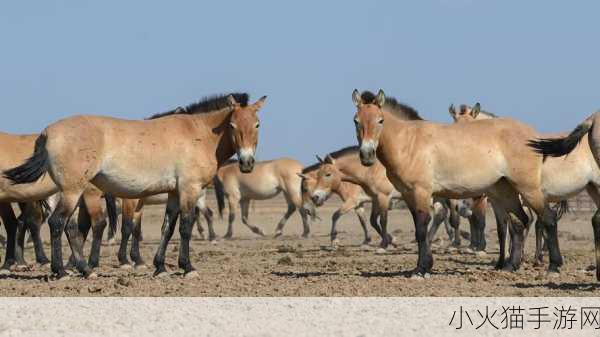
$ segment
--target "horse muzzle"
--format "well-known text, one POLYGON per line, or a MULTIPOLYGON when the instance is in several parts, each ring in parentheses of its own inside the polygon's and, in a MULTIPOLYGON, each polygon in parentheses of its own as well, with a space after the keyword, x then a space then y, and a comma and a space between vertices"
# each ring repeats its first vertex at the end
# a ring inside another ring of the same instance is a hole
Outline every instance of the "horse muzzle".
POLYGON ((243 173, 250 173, 254 170, 255 160, 254 151, 245 149, 243 149, 238 153, 240 171, 243 173))
POLYGON ((326 195, 325 192, 318 190, 319 191, 315 191, 311 198, 314 204, 318 207, 322 206, 324 203, 326 199, 326 195))
POLYGON ((371 166, 375 163, 376 159, 376 146, 371 142, 366 142, 361 145, 359 152, 359 155, 362 165, 367 166, 371 166))

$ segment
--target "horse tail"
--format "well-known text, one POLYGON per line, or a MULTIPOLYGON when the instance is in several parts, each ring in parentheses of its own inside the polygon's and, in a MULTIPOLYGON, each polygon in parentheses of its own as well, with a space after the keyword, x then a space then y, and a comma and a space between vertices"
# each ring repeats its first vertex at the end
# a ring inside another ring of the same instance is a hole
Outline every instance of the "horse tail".
POLYGON ((574 150, 584 136, 592 129, 596 114, 593 114, 577 126, 568 136, 560 138, 545 138, 528 141, 528 146, 534 149, 534 151, 544 156, 544 159, 549 156, 554 157, 560 157, 568 154, 574 150))
POLYGON ((46 148, 47 138, 46 134, 41 134, 35 141, 34 151, 33 155, 29 158, 21 165, 7 170, 3 172, 4 177, 10 180, 14 184, 22 184, 33 183, 39 180, 43 175, 47 173, 49 165, 48 153, 46 148))
POLYGON ((213 183, 215 190, 216 197, 218 206, 219 215, 222 220, 223 217, 223 212, 225 205, 225 195, 224 188, 223 184, 219 178, 217 174, 213 179, 213 183))
POLYGON ((109 221, 109 239, 114 237, 117 230, 118 216, 117 212, 116 199, 113 195, 109 194, 105 194, 104 196, 106 204, 106 208, 109 221))
POLYGON ((557 221, 561 219, 564 215, 570 212, 570 209, 569 205, 568 200, 563 200, 553 206, 553 208, 557 215, 557 221))

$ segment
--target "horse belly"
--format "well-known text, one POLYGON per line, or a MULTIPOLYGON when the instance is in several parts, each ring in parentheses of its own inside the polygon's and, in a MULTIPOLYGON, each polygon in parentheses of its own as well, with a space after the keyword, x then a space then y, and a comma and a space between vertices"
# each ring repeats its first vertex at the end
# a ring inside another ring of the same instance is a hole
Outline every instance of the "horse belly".
POLYGON ((433 187, 433 194, 437 196, 449 198, 468 198, 478 196, 482 194, 496 183, 503 176, 493 169, 491 170, 474 170, 441 174, 437 175, 433 187))
POLYGON ((172 191, 177 188, 176 179, 175 175, 165 174, 134 174, 115 171, 108 173, 102 172, 93 179, 92 183, 102 190, 119 197, 128 198, 139 198, 172 191))
POLYGON ((281 190, 278 183, 276 179, 262 178, 264 179, 249 179, 249 181, 244 181, 240 183, 240 190, 242 198, 249 199, 259 200, 263 200, 270 199, 276 196, 281 190))

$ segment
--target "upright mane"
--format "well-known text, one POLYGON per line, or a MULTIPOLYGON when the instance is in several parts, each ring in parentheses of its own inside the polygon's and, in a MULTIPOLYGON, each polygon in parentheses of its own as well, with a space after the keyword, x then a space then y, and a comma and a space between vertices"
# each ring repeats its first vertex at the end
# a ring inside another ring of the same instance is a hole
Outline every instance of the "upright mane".
POLYGON ((302 172, 303 174, 310 173, 316 171, 320 168, 321 164, 322 163, 319 162, 315 163, 303 168, 302 172))
POLYGON ((353 154, 357 154, 359 150, 359 146, 353 145, 355 146, 349 146, 333 152, 329 153, 329 157, 330 156, 334 159, 340 158, 344 156, 353 154))
POLYGON ((224 94, 209 96, 204 98, 198 102, 189 105, 185 107, 178 107, 169 111, 153 115, 146 119, 155 119, 178 114, 184 114, 189 115, 194 114, 209 113, 223 109, 229 106, 228 96, 233 96, 236 102, 245 108, 248 105, 249 97, 248 93, 233 93, 229 94, 224 94))
MULTIPOLYGON (((385 104, 383 109, 391 113, 395 116, 401 119, 406 120, 423 120, 415 109, 409 106, 399 102, 393 97, 386 97, 385 104)), ((361 94, 361 98, 363 102, 368 104, 374 102, 376 95, 369 91, 365 91, 361 94)))

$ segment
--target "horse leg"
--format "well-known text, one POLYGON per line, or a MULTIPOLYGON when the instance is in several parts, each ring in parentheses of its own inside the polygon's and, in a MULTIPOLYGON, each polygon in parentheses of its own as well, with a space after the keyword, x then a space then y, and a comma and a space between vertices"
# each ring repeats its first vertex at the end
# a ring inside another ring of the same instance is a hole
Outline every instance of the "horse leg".
POLYGON ((497 231, 499 246, 499 257, 497 262, 495 268, 499 270, 503 268, 506 262, 506 245, 508 225, 509 218, 507 213, 505 209, 501 207, 499 203, 492 200, 491 201, 492 208, 495 216, 497 227, 497 231))
MULTIPOLYGON (((205 194, 198 199, 198 201, 195 206, 204 217, 206 221, 209 234, 208 238, 210 242, 215 242, 217 237, 214 231, 213 222, 213 212, 206 204, 205 198, 205 194)), ((202 230, 198 219, 198 231, 202 230)), ((203 235, 203 233, 200 234, 203 235)))
POLYGON ((460 222, 460 215, 454 202, 450 202, 448 221, 450 225, 453 229, 453 239, 451 245, 453 247, 460 247, 461 243, 460 222))
POLYGON ((475 243, 473 247, 475 251, 485 251, 487 245, 485 236, 486 220, 485 214, 486 216, 487 201, 486 197, 475 198, 472 211, 472 215, 469 217, 469 221, 477 234, 475 243))
POLYGON ((25 211, 26 209, 24 220, 25 224, 25 228, 29 229, 30 235, 31 240, 32 238, 36 258, 36 262, 41 265, 47 264, 50 262, 47 257, 45 253, 43 243, 40 234, 40 229, 45 220, 46 215, 42 205, 38 202, 35 203, 27 203, 25 206, 25 211))
POLYGON ((16 263, 15 253, 16 247, 16 238, 18 223, 19 222, 15 215, 10 203, 0 203, 0 215, 5 225, 7 234, 6 245, 6 255, 5 260, 3 265, 0 269, 4 269, 9 270, 12 265, 16 263))
POLYGON ((121 237, 121 241, 119 246, 118 255, 118 259, 120 266, 131 266, 127 256, 128 244, 129 238, 133 230, 133 216, 135 204, 137 201, 134 199, 122 199, 122 216, 121 237))
POLYGON ((392 235, 388 233, 387 228, 389 207, 390 201, 390 196, 380 193, 377 198, 377 202, 380 215, 380 221, 381 231, 383 239, 380 248, 387 249, 390 244, 394 244, 395 239, 392 235))
POLYGON ((541 219, 537 219, 535 223, 536 244, 534 262, 534 266, 542 266, 544 263, 543 254, 544 256, 544 243, 543 236, 544 238, 543 223, 539 220, 541 219))
MULTIPOLYGON (((83 241, 82 244, 82 251, 88 236, 91 225, 91 218, 86 205, 82 198, 79 203, 79 209, 77 222, 79 230, 83 241)), ((73 253, 71 253, 67 262, 66 269, 72 269, 76 268, 76 261, 75 257, 73 253)), ((90 268, 94 268, 92 265, 90 268)))
POLYGON ((355 212, 358 218, 362 228, 364 235, 364 239, 362 245, 368 245, 371 241, 372 240, 367 227, 367 221, 363 205, 361 205, 363 204, 359 205, 355 208, 355 212))
POLYGON ((448 211, 441 202, 436 201, 433 205, 433 211, 434 213, 433 220, 427 235, 427 239, 430 246, 433 241, 441 223, 446 219, 448 215, 448 211))
POLYGON ((143 207, 143 201, 139 200, 133 216, 132 223, 133 228, 132 231, 132 243, 130 253, 130 257, 133 262, 135 267, 138 268, 143 267, 145 264, 140 252, 140 242, 143 241, 142 232, 141 225, 142 227, 143 207))
POLYGON ((162 276, 167 274, 167 271, 165 267, 165 255, 168 244, 173 234, 177 219, 179 215, 179 199, 177 194, 173 193, 169 193, 163 224, 161 230, 161 238, 153 263, 155 267, 154 276, 162 276))
MULTIPOLYGON (((274 237, 278 237, 282 235, 283 233, 283 229, 286 223, 291 216, 296 210, 296 206, 291 202, 289 200, 287 201, 288 205, 287 209, 285 213, 278 223, 276 228, 274 237)), ((242 209, 243 211, 243 207, 242 205, 242 209)))
POLYGON ((19 271, 23 271, 29 269, 28 265, 24 258, 25 235, 28 228, 27 227, 25 219, 29 216, 27 206, 27 204, 23 203, 18 203, 21 210, 21 215, 17 219, 18 221, 16 237, 15 253, 16 269, 19 271))
POLYGON ((188 185, 186 188, 185 192, 180 192, 179 196, 181 217, 179 229, 180 237, 179 251, 178 264, 179 268, 184 270, 185 277, 189 277, 196 276, 195 269, 192 265, 189 256, 191 235, 192 236, 193 225, 196 221, 196 214, 195 209, 196 203, 201 192, 201 188, 197 189, 188 185))
POLYGON ((247 226, 252 232, 261 236, 265 236, 264 232, 258 227, 254 226, 249 223, 249 214, 250 200, 248 199, 242 199, 240 202, 242 216, 242 220, 243 224, 247 226))
POLYGON ((238 210, 239 200, 240 199, 235 198, 231 195, 228 195, 229 214, 228 219, 228 228, 226 233, 224 236, 225 239, 231 239, 233 236, 233 224, 235 220, 235 216, 238 210))
POLYGON ((97 268, 99 265, 101 246, 104 230, 107 224, 105 214, 102 208, 102 197, 100 192, 95 191, 92 193, 84 193, 82 200, 82 206, 84 203, 90 220, 93 238, 88 262, 91 268, 97 268))
POLYGON ((599 282, 600 280, 600 191, 598 191, 597 186, 589 185, 586 189, 588 193, 597 206, 597 210, 592 218, 592 224, 594 235, 595 254, 596 260, 596 277, 599 282))
POLYGON ((431 250, 427 240, 427 228, 431 218, 429 211, 432 198, 429 190, 419 186, 415 186, 413 190, 403 195, 413 217, 415 228, 415 234, 418 247, 418 259, 417 266, 413 273, 415 277, 423 277, 430 272, 433 266, 433 258, 431 250))

